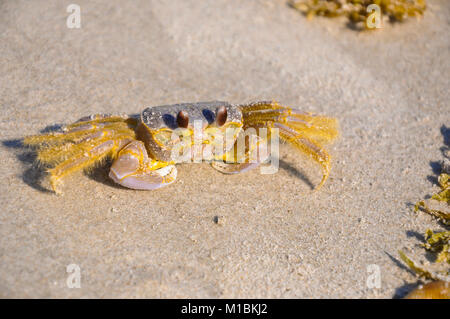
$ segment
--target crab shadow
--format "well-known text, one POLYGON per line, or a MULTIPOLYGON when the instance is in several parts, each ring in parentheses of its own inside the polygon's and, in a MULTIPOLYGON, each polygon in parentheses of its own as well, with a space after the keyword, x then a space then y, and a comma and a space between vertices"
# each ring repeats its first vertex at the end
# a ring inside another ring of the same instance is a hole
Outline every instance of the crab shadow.
MULTIPOLYGON (((20 176, 23 182, 34 189, 44 193, 53 193, 50 189, 41 184, 43 180, 46 175, 46 168, 38 163, 36 151, 30 148, 23 144, 23 138, 19 139, 14 139, 2 141, 3 146, 10 149, 15 151, 16 158, 22 163, 23 168, 23 172, 21 176, 20 176)), ((42 134, 46 134, 58 131, 62 128, 62 124, 55 124, 47 126, 39 132, 42 134)))
POLYGON ((45 175, 45 169, 38 164, 37 160, 37 156, 35 151, 27 147, 23 143, 23 139, 12 139, 2 141, 2 145, 7 148, 13 150, 15 154, 18 161, 22 163, 23 172, 20 177, 24 183, 38 191, 45 193, 51 193, 51 191, 42 185, 42 181, 45 175))
POLYGON ((295 167, 291 165, 291 164, 280 158, 279 161, 279 167, 284 170, 288 172, 290 175, 295 177, 303 181, 312 191, 315 187, 312 182, 306 175, 306 174, 299 170, 295 167))
POLYGON ((89 169, 89 171, 84 172, 84 175, 99 183, 113 188, 125 190, 130 190, 130 189, 120 185, 116 183, 108 176, 109 174, 109 168, 110 168, 112 164, 112 160, 111 159, 107 159, 102 165, 96 166, 91 169, 89 169))
MULTIPOLYGON (((37 160, 37 154, 35 150, 23 144, 23 139, 10 139, 1 142, 3 146, 11 150, 15 153, 17 160, 22 163, 23 172, 20 177, 24 183, 36 190, 43 193, 52 193, 53 191, 42 184, 47 175, 46 171, 47 167, 40 165, 37 160)), ((99 183, 118 189, 124 189, 126 188, 113 182, 108 176, 109 168, 112 162, 109 158, 102 165, 95 167, 84 173, 88 177, 99 183)), ((279 162, 280 168, 286 170, 291 175, 301 180, 311 188, 314 189, 314 185, 305 174, 284 160, 280 159, 279 162)), ((42 130, 41 133, 46 133, 56 131, 62 126, 59 125, 53 125, 42 130)))
MULTIPOLYGON (((112 160, 109 159, 102 165, 94 168, 85 173, 85 175, 94 180, 105 185, 119 189, 129 189, 125 187, 113 182, 108 176, 109 168, 112 164, 112 160)), ((314 189, 314 185, 308 178, 305 174, 285 161, 279 159, 279 167, 285 170, 291 175, 302 180, 306 184, 313 190, 314 189)))

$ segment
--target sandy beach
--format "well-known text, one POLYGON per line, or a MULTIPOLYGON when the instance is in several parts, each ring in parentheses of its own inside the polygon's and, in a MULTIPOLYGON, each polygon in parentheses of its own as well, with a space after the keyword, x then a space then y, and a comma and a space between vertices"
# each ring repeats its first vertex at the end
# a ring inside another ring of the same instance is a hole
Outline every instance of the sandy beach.
POLYGON ((397 253, 401 248, 417 259, 423 255, 418 236, 428 228, 439 231, 440 225, 429 215, 413 213, 414 203, 439 189, 432 181, 450 123, 449 85, 450 63, 450 2, 443 0, 430 0, 423 19, 385 25, 382 30, 361 33, 348 27, 344 19, 307 18, 287 5, 285 0, 238 1, 216 0, 128 1, 76 1, 81 9, 81 28, 67 28, 67 3, 56 1, 1 1, 0 6, 0 177, 0 298, 390 298, 403 296, 417 284, 417 277, 403 266, 397 253), (154 191, 136 191, 117 186, 108 177, 108 166, 101 167, 88 174, 76 174, 66 179, 61 196, 49 191, 32 151, 22 147, 22 138, 94 113, 138 113, 147 106, 214 100, 242 103, 270 99, 300 109, 338 118, 342 136, 327 148, 334 159, 330 177, 319 192, 312 189, 322 178, 320 167, 287 145, 281 145, 280 169, 276 174, 263 175, 257 170, 231 176, 221 174, 206 164, 185 164, 178 166, 178 179, 173 185, 154 191), (69 288, 67 266, 73 264, 80 268, 81 288, 69 288), (378 289, 366 284, 374 264, 380 270, 381 284, 378 289))

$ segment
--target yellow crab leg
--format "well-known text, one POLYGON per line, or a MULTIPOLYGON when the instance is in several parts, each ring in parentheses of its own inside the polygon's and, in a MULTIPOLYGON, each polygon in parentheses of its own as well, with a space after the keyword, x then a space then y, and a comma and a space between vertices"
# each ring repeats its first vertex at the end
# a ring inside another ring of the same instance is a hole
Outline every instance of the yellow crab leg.
POLYGON ((268 122, 277 122, 282 123, 296 130, 300 130, 305 135, 319 143, 331 142, 333 140, 338 136, 338 127, 336 119, 323 116, 314 115, 309 113, 305 113, 298 110, 282 106, 275 102, 261 102, 256 104, 252 104, 242 107, 244 121, 248 127, 253 127, 257 125, 263 125, 268 122))
POLYGON ((99 124, 96 120, 88 122, 83 122, 83 125, 81 125, 74 127, 70 125, 66 128, 67 132, 58 132, 40 135, 31 136, 24 138, 24 144, 28 146, 36 147, 41 148, 47 145, 59 145, 63 144, 67 142, 72 142, 76 143, 83 139, 87 136, 93 132, 101 130, 113 129, 116 131, 130 132, 134 132, 132 123, 123 119, 121 122, 118 121, 110 123, 106 123, 104 122, 99 124), (67 128, 71 128, 68 131, 67 128))
POLYGON ((317 188, 321 187, 329 176, 331 158, 320 144, 330 142, 338 136, 338 125, 336 119, 302 112, 298 110, 283 106, 274 101, 272 102, 262 102, 241 106, 245 125, 247 127, 254 127, 259 126, 280 128, 280 137, 288 142, 302 152, 307 154, 322 166, 323 174, 323 178, 317 188))
POLYGON ((281 138, 287 141, 295 147, 304 153, 310 155, 312 159, 321 165, 323 172, 323 176, 321 181, 316 189, 318 189, 324 184, 328 177, 330 172, 331 163, 331 159, 327 152, 319 145, 318 145, 311 140, 301 134, 290 128, 280 123, 274 123, 274 127, 281 129, 279 133, 281 138))
POLYGON ((99 131, 83 137, 80 141, 74 142, 68 142, 64 144, 42 148, 37 153, 37 158, 40 163, 45 164, 57 164, 72 157, 80 156, 100 143, 110 140, 125 139, 123 138, 136 139, 133 131, 109 131, 99 131))
POLYGON ((126 122, 135 126, 137 123, 137 119, 132 117, 126 116, 115 115, 105 114, 96 114, 88 116, 82 118, 75 122, 65 127, 66 130, 70 130, 77 127, 82 126, 86 124, 91 124, 96 123, 98 124, 103 123, 126 122))
POLYGON ((51 185, 54 191, 57 192, 57 187, 61 179, 65 176, 80 170, 86 169, 90 168, 106 159, 109 156, 114 157, 119 149, 131 141, 130 137, 126 137, 121 139, 103 141, 94 146, 89 150, 85 151, 83 154, 67 159, 53 168, 49 169, 50 179, 51 185))
POLYGON ((135 119, 130 118, 98 116, 90 116, 89 120, 77 122, 66 127, 64 132, 53 133, 28 137, 24 139, 24 144, 37 148, 38 160, 43 164, 56 165, 48 170, 52 187, 56 192, 58 182, 65 176, 79 170, 88 169, 101 162, 108 157, 115 157, 120 149, 122 147, 136 138, 134 128, 137 123, 135 119))

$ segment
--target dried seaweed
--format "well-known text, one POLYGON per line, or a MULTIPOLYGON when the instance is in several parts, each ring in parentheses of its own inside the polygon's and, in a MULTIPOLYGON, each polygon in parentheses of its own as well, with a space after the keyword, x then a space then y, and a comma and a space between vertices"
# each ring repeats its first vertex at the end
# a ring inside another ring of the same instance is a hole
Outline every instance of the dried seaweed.
MULTIPOLYGON (((428 229, 425 234, 425 242, 422 246, 428 251, 436 254, 436 262, 450 264, 450 231, 448 230, 434 233, 432 230, 428 229)), ((420 276, 429 279, 450 281, 450 269, 438 273, 430 271, 419 266, 402 252, 400 251, 399 253, 402 260, 415 272, 420 276)), ((438 183, 441 189, 438 193, 432 195, 431 199, 440 202, 446 203, 450 206, 450 177, 448 173, 448 167, 444 164, 447 162, 443 162, 442 167, 442 172, 438 178, 438 183)), ((440 222, 446 226, 450 226, 450 213, 435 209, 430 209, 422 199, 415 206, 415 211, 423 211, 437 218, 440 222)))
POLYGON ((399 251, 399 254, 402 260, 416 273, 421 277, 423 277, 427 279, 437 279, 435 274, 433 274, 430 272, 419 266, 417 266, 417 263, 412 260, 408 257, 407 257, 405 253, 401 251, 399 251))
POLYGON ((290 6, 304 13, 309 19, 315 16, 324 16, 328 17, 345 16, 354 24, 362 24, 365 28, 369 28, 367 24, 368 19, 371 13, 369 6, 374 4, 379 6, 381 15, 393 22, 398 21, 403 21, 409 17, 421 17, 426 9, 426 0, 289 0, 290 6))
MULTIPOLYGON (((438 181, 440 188, 441 186, 441 191, 433 195, 432 195, 431 199, 441 202, 444 202, 450 205, 450 175, 444 172, 438 177, 438 181)), ((419 201, 415 206, 415 212, 421 210, 429 214, 434 216, 440 220, 444 225, 450 226, 450 213, 439 210, 429 208, 424 201, 419 201)))
POLYGON ((434 234, 432 230, 428 229, 425 234, 426 243, 422 246, 427 250, 431 252, 437 253, 437 257, 436 262, 446 262, 450 264, 450 231, 446 231, 435 233, 434 234))
MULTIPOLYGON (((435 233, 429 229, 425 232, 425 242, 422 246, 428 251, 437 254, 436 263, 445 263, 450 264, 450 231, 444 231, 435 233)), ((412 270, 421 277, 426 279, 450 281, 450 269, 442 271, 436 272, 426 269, 420 266, 406 255, 403 251, 398 251, 401 258, 411 270, 412 270)))
POLYGON ((447 202, 445 203, 450 204, 450 177, 447 173, 443 173, 438 177, 438 182, 442 190, 442 191, 437 194, 433 195, 432 198, 433 199, 440 201, 447 202))

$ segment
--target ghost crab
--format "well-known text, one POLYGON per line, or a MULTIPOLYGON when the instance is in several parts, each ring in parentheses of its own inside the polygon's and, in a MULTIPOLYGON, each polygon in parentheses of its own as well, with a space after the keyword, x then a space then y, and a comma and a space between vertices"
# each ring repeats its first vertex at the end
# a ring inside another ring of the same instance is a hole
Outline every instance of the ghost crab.
POLYGON ((107 115, 94 115, 84 118, 63 128, 61 132, 25 137, 24 144, 37 148, 38 161, 49 167, 48 171, 52 188, 56 193, 59 189, 58 185, 64 176, 77 171, 91 168, 109 158, 114 159, 108 176, 118 184, 133 189, 152 190, 174 183, 177 173, 176 164, 191 159, 210 162, 213 167, 221 172, 230 174, 243 172, 255 167, 266 160, 268 156, 266 143, 273 133, 277 132, 282 141, 287 141, 299 150, 309 155, 322 166, 323 176, 318 188, 326 181, 330 170, 330 157, 321 145, 334 139, 338 136, 337 121, 332 118, 305 113, 298 110, 280 105, 276 102, 259 102, 242 105, 233 105, 226 102, 212 102, 188 103, 151 107, 144 109, 140 115, 123 116, 107 115), (244 137, 243 152, 237 152, 238 144, 244 137), (196 141, 196 130, 200 131, 202 137, 200 142, 196 141), (173 157, 174 153, 178 154, 183 153, 182 157, 173 157), (266 129, 267 134, 261 135, 262 129, 266 129), (204 157, 206 150, 211 151, 204 157))

